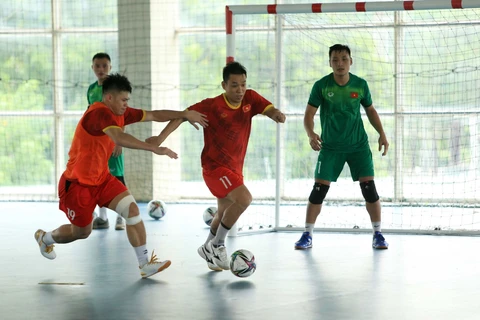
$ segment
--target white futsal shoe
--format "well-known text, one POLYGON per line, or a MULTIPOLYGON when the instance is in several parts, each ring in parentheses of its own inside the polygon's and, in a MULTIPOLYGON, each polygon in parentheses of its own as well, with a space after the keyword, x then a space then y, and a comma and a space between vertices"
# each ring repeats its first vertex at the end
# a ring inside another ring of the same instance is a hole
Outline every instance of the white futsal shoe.
POLYGON ((119 214, 116 219, 115 231, 116 230, 124 230, 125 228, 125 221, 119 214))
POLYGON ((46 232, 40 229, 39 229, 35 232, 34 237, 36 241, 39 246, 41 254, 48 259, 52 260, 56 258, 56 254, 54 250, 54 245, 52 244, 47 246, 43 241, 43 238, 46 232))
POLYGON ((216 265, 224 270, 229 270, 230 268, 230 263, 228 254, 224 245, 221 245, 217 246, 213 245, 211 241, 209 241, 206 246, 211 253, 212 251, 212 257, 213 261, 216 265))
POLYGON ((197 251, 198 253, 207 263, 208 268, 214 271, 222 271, 223 269, 217 266, 213 261, 213 256, 211 251, 207 249, 207 245, 205 244, 201 246, 200 246, 197 251))
POLYGON ((171 261, 170 260, 160 261, 159 262, 153 250, 152 253, 150 261, 144 265, 140 267, 140 271, 142 278, 147 278, 166 269, 167 268, 171 265, 171 261))

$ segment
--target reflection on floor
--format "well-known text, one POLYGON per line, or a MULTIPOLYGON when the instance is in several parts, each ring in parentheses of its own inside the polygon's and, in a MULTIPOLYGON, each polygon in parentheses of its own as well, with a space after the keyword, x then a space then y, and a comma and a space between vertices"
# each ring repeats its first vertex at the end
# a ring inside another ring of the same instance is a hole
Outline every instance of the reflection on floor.
MULTIPOLYGON (((314 233, 313 249, 306 251, 294 251, 293 244, 300 236, 299 232, 269 233, 227 238, 227 247, 230 252, 243 247, 255 253, 258 268, 250 278, 240 279, 227 271, 211 272, 196 252, 209 232, 201 217, 204 205, 169 205, 166 217, 157 222, 144 215, 150 252, 154 248, 160 259, 172 259, 171 268, 149 279, 141 280, 134 252, 130 246, 124 231, 106 230, 94 230, 87 240, 56 246, 57 259, 50 261, 41 256, 33 238, 34 231, 38 228, 49 230, 67 222, 56 203, 20 203, 0 202, 0 211, 3 216, 0 228, 0 268, 0 319, 229 319, 436 319, 480 319, 480 237, 429 236, 385 234, 391 249, 382 251, 371 250, 371 234, 314 233)), ((108 216, 113 220, 115 216, 111 211, 108 216)))

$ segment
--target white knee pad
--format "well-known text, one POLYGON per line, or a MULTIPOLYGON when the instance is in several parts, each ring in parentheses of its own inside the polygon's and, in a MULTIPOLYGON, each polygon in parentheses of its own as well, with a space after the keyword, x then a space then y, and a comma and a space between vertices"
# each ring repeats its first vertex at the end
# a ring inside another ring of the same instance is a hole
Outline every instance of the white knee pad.
POLYGON ((134 225, 140 223, 142 220, 140 214, 136 216, 132 217, 129 218, 129 210, 130 206, 132 203, 136 204, 136 202, 133 196, 129 195, 120 200, 116 207, 115 211, 119 214, 126 220, 126 224, 129 225, 134 225))

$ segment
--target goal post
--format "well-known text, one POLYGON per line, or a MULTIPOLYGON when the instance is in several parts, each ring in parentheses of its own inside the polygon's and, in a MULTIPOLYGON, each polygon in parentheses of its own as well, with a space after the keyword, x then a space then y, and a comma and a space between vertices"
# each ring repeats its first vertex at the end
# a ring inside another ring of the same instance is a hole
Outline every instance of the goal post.
MULTIPOLYGON (((238 60, 249 69, 249 85, 272 100, 287 116, 286 124, 275 126, 275 144, 268 156, 275 159, 275 175, 266 189, 275 189, 274 196, 267 197, 275 209, 269 219, 255 214, 240 217, 238 226, 248 229, 268 225, 274 230, 303 230, 306 202, 313 183, 313 171, 317 154, 304 145, 303 112, 313 83, 331 71, 328 66, 328 47, 336 43, 348 44, 352 50, 353 64, 350 71, 366 79, 371 89, 374 103, 389 137, 391 148, 387 157, 380 157, 376 152, 378 135, 364 119, 374 157, 375 177, 383 208, 382 213, 384 229, 393 232, 413 233, 480 234, 480 188, 480 110, 480 98, 475 89, 479 82, 480 59, 472 53, 480 51, 480 42, 475 39, 480 32, 480 0, 388 1, 255 5, 229 5, 225 6, 226 22, 226 62, 238 60), (302 154, 304 158, 293 157, 292 153, 302 154)), ((325 207, 317 220, 316 229, 336 231, 372 231, 359 186, 352 182, 346 166, 337 184, 333 183, 325 202, 325 207)), ((256 117, 253 124, 264 128, 274 125, 256 117)), ((252 128, 251 141, 261 139, 252 128)), ((257 200, 255 187, 251 194, 257 200)))

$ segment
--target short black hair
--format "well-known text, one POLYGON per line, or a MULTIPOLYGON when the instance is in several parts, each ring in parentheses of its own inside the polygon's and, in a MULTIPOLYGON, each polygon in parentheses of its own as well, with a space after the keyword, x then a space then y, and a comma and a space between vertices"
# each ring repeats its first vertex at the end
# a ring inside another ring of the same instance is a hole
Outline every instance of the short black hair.
POLYGON ((229 62, 223 69, 223 82, 227 82, 231 74, 235 74, 240 75, 245 74, 245 76, 247 76, 247 72, 245 67, 241 64, 238 62, 229 62))
POLYGON ((346 51, 349 55, 351 58, 351 52, 350 48, 346 45, 339 44, 335 44, 329 48, 329 56, 330 58, 333 52, 337 52, 346 51))
POLYGON ((92 62, 96 59, 102 59, 106 58, 107 59, 111 62, 111 58, 110 57, 107 53, 103 52, 99 52, 101 53, 97 53, 93 56, 92 61, 92 62))
POLYGON ((123 92, 125 91, 131 93, 132 91, 132 87, 130 82, 127 77, 124 76, 118 73, 113 73, 115 74, 108 75, 108 76, 104 81, 102 85, 102 93, 104 94, 112 92, 123 92))

